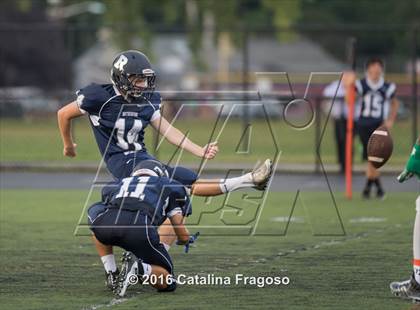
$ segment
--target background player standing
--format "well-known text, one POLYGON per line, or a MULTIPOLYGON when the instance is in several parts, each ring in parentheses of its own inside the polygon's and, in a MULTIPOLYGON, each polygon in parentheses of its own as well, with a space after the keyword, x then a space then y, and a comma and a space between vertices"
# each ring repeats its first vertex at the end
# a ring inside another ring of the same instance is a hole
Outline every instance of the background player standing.
MULTIPOLYGON (((359 97, 355 113, 355 117, 357 120, 357 131, 363 146, 363 159, 367 161, 367 147, 368 141, 371 135, 379 126, 384 125, 389 129, 391 129, 396 118, 399 106, 399 101, 395 98, 396 88, 396 84, 384 81, 384 64, 382 60, 378 58, 370 58, 366 64, 366 73, 364 78, 355 82, 356 89, 359 97)), ((377 189, 376 196, 384 199, 385 193, 380 181, 380 172, 368 161, 366 171, 366 183, 361 196, 366 199, 370 198, 372 185, 375 185, 377 189)))

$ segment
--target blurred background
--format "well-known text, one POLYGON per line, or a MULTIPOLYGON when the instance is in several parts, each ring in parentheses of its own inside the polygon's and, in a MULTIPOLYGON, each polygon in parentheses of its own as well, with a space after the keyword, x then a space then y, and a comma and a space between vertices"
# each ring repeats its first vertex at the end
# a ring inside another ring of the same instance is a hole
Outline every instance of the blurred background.
MULTIPOLYGON (((340 78, 341 71, 350 69, 351 45, 356 42, 356 72, 362 78, 366 59, 373 56, 382 57, 386 63, 386 79, 397 84, 397 95, 401 103, 397 121, 392 132, 395 144, 394 155, 385 169, 401 169, 419 130, 419 103, 420 45, 420 2, 413 0, 400 1, 388 0, 378 1, 266 0, 227 0, 223 1, 165 0, 152 1, 132 0, 75 1, 71 0, 2 0, 0 4, 0 160, 3 169, 67 167, 86 169, 97 167, 100 156, 87 120, 83 118, 75 123, 74 134, 78 147, 78 156, 74 159, 64 158, 56 120, 56 111, 65 104, 75 99, 75 90, 91 83, 109 83, 110 64, 117 53, 125 49, 138 49, 149 56, 157 73, 157 85, 164 98, 164 113, 170 120, 182 109, 174 125, 189 133, 191 139, 202 145, 217 137, 222 150, 213 165, 251 163, 281 151, 280 170, 320 172, 322 162, 328 171, 339 171, 332 119, 327 117, 329 109, 323 94, 325 86, 340 78), (301 131, 291 127, 283 119, 284 106, 291 100, 305 95, 311 106, 296 106, 289 112, 297 124, 304 124, 314 116, 314 122, 301 131), (225 120, 231 110, 230 120, 218 138, 218 130, 224 123, 217 118, 219 113, 225 120), (253 103, 264 103, 265 109, 253 103), (316 156, 318 144, 321 157, 316 156), (228 107, 221 110, 218 103, 228 107)), ((175 149, 165 143, 156 151, 157 137, 148 129, 146 139, 149 150, 162 160, 169 160, 175 149)), ((361 168, 361 145, 356 138, 355 151, 355 169, 361 168)), ((199 160, 185 154, 181 161, 193 164, 199 160)))

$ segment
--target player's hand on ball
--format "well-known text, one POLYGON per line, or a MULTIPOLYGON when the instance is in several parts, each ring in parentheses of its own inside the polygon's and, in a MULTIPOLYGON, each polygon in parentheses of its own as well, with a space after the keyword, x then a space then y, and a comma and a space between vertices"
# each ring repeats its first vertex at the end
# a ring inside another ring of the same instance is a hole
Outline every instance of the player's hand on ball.
POLYGON ((63 155, 69 157, 75 157, 76 155, 76 148, 77 144, 74 144, 74 142, 72 146, 65 146, 63 150, 63 155))
POLYGON ((218 153, 219 149, 217 143, 219 142, 212 142, 203 147, 204 151, 204 155, 203 157, 207 159, 213 159, 216 155, 218 153))

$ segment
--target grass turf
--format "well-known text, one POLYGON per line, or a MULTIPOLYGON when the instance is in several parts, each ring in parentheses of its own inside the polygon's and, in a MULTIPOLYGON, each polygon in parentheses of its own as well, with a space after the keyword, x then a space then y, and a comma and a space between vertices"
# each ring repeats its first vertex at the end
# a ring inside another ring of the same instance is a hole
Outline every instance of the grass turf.
POLYGON ((171 251, 177 274, 184 273, 189 275, 212 273, 219 276, 233 276, 240 273, 250 276, 287 275, 291 281, 289 285, 260 288, 242 285, 220 286, 181 286, 173 294, 159 294, 149 288, 132 288, 122 303, 110 306, 113 297, 103 286, 103 271, 88 236, 73 236, 86 199, 87 191, 3 190, 0 194, 0 282, 1 304, 3 309, 96 309, 109 306, 116 309, 206 309, 210 308, 289 309, 409 309, 411 304, 390 296, 388 287, 389 281, 406 278, 410 273, 411 239, 416 193, 390 193, 386 201, 347 201, 340 195, 336 195, 337 206, 346 231, 341 237, 340 225, 329 195, 325 193, 304 193, 297 201, 291 222, 285 235, 286 224, 282 219, 289 216, 295 199, 295 193, 270 193, 260 217, 258 236, 247 236, 248 230, 231 227, 245 225, 252 226, 259 209, 256 204, 261 201, 250 192, 248 196, 238 192, 230 196, 225 204, 222 197, 207 201, 200 199, 194 200, 194 215, 188 223, 210 226, 202 229, 192 224, 191 231, 201 230, 202 235, 189 254, 184 254, 181 247, 173 247, 171 251), (329 236, 315 236, 324 233, 329 236))
MULTIPOLYGON (((76 158, 70 159, 62 156, 62 145, 55 119, 35 120, 0 120, 0 161, 24 161, 73 162, 92 161, 99 162, 100 156, 93 134, 87 119, 83 118, 74 122, 74 133, 75 140, 78 145, 76 158)), ((280 163, 315 163, 315 131, 314 124, 305 130, 296 130, 279 120, 270 121, 272 131, 262 120, 253 120, 251 126, 249 152, 244 152, 241 142, 243 135, 242 121, 233 119, 227 123, 218 139, 220 151, 215 160, 219 162, 247 162, 252 163, 268 156, 274 157, 275 150, 272 135, 277 144, 278 148, 282 153, 280 163)), ((405 162, 412 146, 411 142, 407 135, 410 130, 410 124, 407 120, 396 123, 392 131, 394 143, 394 153, 387 165, 395 165, 402 166, 405 162)), ((205 145, 209 141, 214 124, 214 120, 190 120, 181 119, 175 122, 175 126, 188 134, 191 140, 201 145, 205 145)), ((321 145, 321 156, 324 163, 336 163, 335 146, 333 136, 332 122, 330 120, 321 145)), ((159 149, 159 158, 166 162, 177 149, 165 141, 159 149)), ((145 142, 149 152, 153 153, 154 137, 152 128, 146 130, 145 142)), ((361 146, 359 140, 355 139, 355 162, 360 163, 361 146)), ((199 163, 199 159, 190 154, 184 153, 181 162, 199 163)), ((215 128, 215 133, 211 140, 215 140, 222 127, 223 121, 219 121, 215 128)))

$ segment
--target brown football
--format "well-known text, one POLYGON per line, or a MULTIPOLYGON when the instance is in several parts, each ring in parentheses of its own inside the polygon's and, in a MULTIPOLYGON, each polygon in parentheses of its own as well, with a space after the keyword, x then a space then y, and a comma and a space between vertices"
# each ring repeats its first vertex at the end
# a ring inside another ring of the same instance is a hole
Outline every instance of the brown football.
POLYGON ((392 138, 388 129, 384 126, 380 126, 373 132, 369 139, 367 149, 368 157, 368 161, 372 163, 375 168, 379 168, 383 166, 388 160, 391 156, 393 149, 393 143, 392 138))

